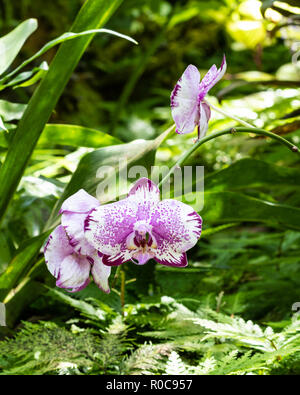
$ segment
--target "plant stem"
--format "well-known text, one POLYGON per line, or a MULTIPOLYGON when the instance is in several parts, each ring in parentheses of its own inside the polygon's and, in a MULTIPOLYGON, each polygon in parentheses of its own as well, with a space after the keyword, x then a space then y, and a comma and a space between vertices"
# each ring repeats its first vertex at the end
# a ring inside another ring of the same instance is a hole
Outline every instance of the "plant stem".
POLYGON ((116 284, 116 282, 119 276, 121 268, 121 266, 120 264, 117 268, 117 269, 115 273, 111 287, 112 288, 114 288, 116 284))
POLYGON ((254 126, 242 120, 235 116, 230 114, 206 101, 205 100, 206 104, 207 104, 216 111, 225 116, 226 117, 230 118, 236 121, 242 125, 248 128, 250 128, 257 129, 254 126))
POLYGON ((250 127, 246 127, 230 128, 210 134, 202 138, 195 143, 190 149, 186 151, 172 167, 168 173, 163 178, 158 185, 159 187, 168 179, 175 169, 181 166, 187 159, 190 156, 202 145, 209 141, 219 137, 223 135, 237 133, 235 132, 242 133, 250 133, 259 135, 263 135, 271 138, 277 141, 286 146, 294 152, 299 153, 299 148, 287 140, 280 136, 268 131, 261 129, 257 129, 252 126, 250 127))
POLYGON ((124 316, 125 297, 125 273, 124 268, 122 268, 121 273, 121 292, 120 296, 122 312, 122 316, 124 316))

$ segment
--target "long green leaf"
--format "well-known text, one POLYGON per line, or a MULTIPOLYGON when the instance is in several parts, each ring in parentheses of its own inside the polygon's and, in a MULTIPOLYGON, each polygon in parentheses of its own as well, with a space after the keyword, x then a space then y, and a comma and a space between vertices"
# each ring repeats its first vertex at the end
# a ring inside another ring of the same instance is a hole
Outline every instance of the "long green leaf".
POLYGON ((122 142, 118 139, 95 129, 88 128, 76 125, 60 124, 47 124, 44 129, 42 134, 38 142, 38 146, 44 146, 49 147, 49 145, 54 144, 68 145, 78 147, 83 147, 98 148, 112 145, 121 144, 122 142))
POLYGON ((205 178, 205 190, 207 191, 243 189, 244 188, 250 188, 269 185, 268 186, 288 185, 289 186, 300 187, 300 173, 298 169, 278 166, 259 160, 248 158, 246 158, 234 163, 230 166, 205 178))
MULTIPOLYGON (((89 153, 82 158, 73 176, 56 205, 48 222, 46 229, 53 227, 57 222, 57 215, 63 201, 82 188, 92 195, 96 194, 97 187, 101 183, 101 179, 97 177, 97 171, 103 166, 107 166, 108 174, 105 174, 106 184, 110 179, 112 183, 115 181, 119 183, 118 188, 119 192, 116 196, 117 199, 120 195, 126 194, 128 187, 126 179, 122 180, 120 176, 123 171, 129 170, 134 166, 142 165, 150 175, 150 167, 154 164, 155 154, 157 148, 163 139, 163 134, 154 140, 138 140, 131 143, 102 148, 93 152, 89 153)), ((104 197, 100 197, 101 203, 107 203, 104 197)), ((132 182, 135 180, 128 180, 132 182)))
POLYGON ((86 35, 90 35, 98 33, 107 33, 127 40, 137 44, 135 40, 128 36, 108 29, 90 29, 85 31, 77 33, 67 32, 55 39, 50 41, 46 44, 35 54, 24 62, 1 80, 0 79, 0 84, 4 82, 11 77, 17 73, 26 66, 34 60, 41 56, 46 52, 55 46, 67 41, 79 38, 86 35))
POLYGON ((300 209, 292 206, 274 203, 260 199, 254 198, 240 193, 219 191, 217 192, 204 192, 204 207, 202 210, 203 201, 196 201, 196 192, 188 194, 183 197, 178 199, 190 204, 194 209, 200 213, 204 220, 204 224, 211 226, 216 224, 238 222, 256 222, 285 229, 285 228, 300 230, 300 209))
POLYGON ((19 25, 12 31, 3 37, 0 38, 0 75, 9 67, 16 57, 22 47, 24 43, 27 39, 37 28, 37 23, 36 19, 28 19, 19 25))
MULTIPOLYGON (((0 170, 0 218, 1 220, 17 187, 42 131, 50 116, 72 73, 83 54, 93 37, 93 34, 89 34, 68 42, 62 44, 50 66, 49 70, 32 97, 21 120, 20 121, 8 150, 6 158, 0 170)), ((97 29, 104 25, 116 9, 121 4, 122 0, 87 0, 81 9, 71 29, 73 32, 80 32, 93 29, 97 29)))

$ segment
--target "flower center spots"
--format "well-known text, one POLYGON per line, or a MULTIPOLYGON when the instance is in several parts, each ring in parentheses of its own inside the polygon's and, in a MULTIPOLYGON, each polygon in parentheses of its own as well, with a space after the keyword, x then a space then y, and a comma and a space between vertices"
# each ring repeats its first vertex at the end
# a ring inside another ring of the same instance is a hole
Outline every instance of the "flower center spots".
POLYGON ((141 220, 136 222, 133 229, 134 231, 127 237, 126 242, 127 248, 130 250, 138 250, 144 253, 148 251, 153 248, 157 248, 157 244, 155 239, 152 234, 152 226, 145 221, 141 220))

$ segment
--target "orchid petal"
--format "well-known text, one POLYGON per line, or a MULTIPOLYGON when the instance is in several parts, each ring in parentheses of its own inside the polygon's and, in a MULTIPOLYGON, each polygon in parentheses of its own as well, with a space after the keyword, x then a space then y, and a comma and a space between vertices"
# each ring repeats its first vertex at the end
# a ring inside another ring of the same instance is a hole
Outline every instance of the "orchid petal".
POLYGON ((129 235, 142 227, 147 227, 147 221, 151 219, 151 214, 155 209, 159 201, 159 197, 160 193, 158 187, 150 180, 146 178, 142 178, 131 189, 127 198, 117 202, 102 206, 97 208, 89 214, 85 221, 85 235, 88 242, 97 250, 106 256, 103 260, 104 264, 109 265, 118 265, 131 259, 132 255, 126 242, 129 235))
POLYGON ((147 200, 154 201, 158 202, 160 199, 160 191, 156 184, 149 179, 147 178, 140 178, 130 190, 128 196, 134 196, 136 199, 141 200, 147 200))
POLYGON ((64 226, 60 226, 56 227, 54 231, 50 235, 44 249, 45 261, 47 265, 48 269, 53 276, 57 278, 58 276, 61 263, 67 256, 73 253, 73 249, 69 242, 69 240, 63 227, 64 226))
POLYGON ((87 213, 92 209, 99 206, 100 202, 95 198, 87 193, 84 189, 80 189, 79 191, 74 194, 64 201, 61 207, 60 212, 61 213, 67 212, 80 213, 87 213))
POLYGON ((136 205, 137 207, 136 219, 140 221, 144 220, 149 220, 153 211, 160 200, 160 191, 156 184, 147 178, 140 178, 131 189, 128 195, 128 199, 133 202, 131 203, 136 205))
POLYGON ((110 291, 108 280, 109 277, 111 273, 111 267, 104 265, 103 262, 102 256, 101 256, 97 253, 95 253, 91 258, 93 262, 91 271, 94 281, 100 289, 106 293, 109 293, 110 291))
POLYGON ((139 265, 143 265, 147 263, 150 259, 154 258, 155 254, 151 252, 142 252, 140 251, 134 254, 133 253, 133 258, 137 261, 132 261, 136 264, 139 265))
POLYGON ((208 129, 208 122, 210 118, 211 114, 211 111, 209 106, 207 103, 201 102, 199 105, 200 115, 199 120, 199 124, 198 126, 199 130, 198 129, 199 136, 197 137, 201 138, 204 137, 208 129))
POLYGON ((192 133, 198 122, 199 116, 198 101, 200 77, 200 73, 196 67, 192 65, 189 65, 184 72, 171 93, 171 102, 172 116, 176 124, 176 132, 180 134, 192 133))
POLYGON ((103 264, 109 266, 118 266, 130 260, 132 255, 130 252, 124 249, 122 253, 119 253, 115 255, 107 255, 103 254, 103 264))
POLYGON ((207 93, 224 75, 227 67, 225 55, 224 56, 221 65, 219 69, 217 69, 216 65, 213 65, 209 70, 200 83, 200 93, 199 97, 201 101, 207 93))
POLYGON ((152 226, 152 232, 156 242, 155 257, 156 260, 172 266, 183 266, 187 263, 181 254, 185 252, 194 246, 201 235, 202 223, 201 217, 189 206, 176 200, 167 199, 160 202, 157 206, 156 210, 153 215, 150 223, 152 226))
POLYGON ((186 253, 181 253, 183 254, 173 252, 171 261, 170 258, 166 259, 160 259, 156 257, 154 257, 154 260, 158 263, 166 266, 179 267, 186 267, 188 264, 187 257, 186 253))
POLYGON ((67 256, 61 263, 56 283, 57 287, 69 289, 72 292, 76 292, 82 289, 88 285, 90 281, 89 276, 91 264, 86 258, 75 254, 67 256))
POLYGON ((94 253, 94 249, 88 242, 85 237, 84 230, 84 226, 85 220, 88 214, 86 213, 78 213, 64 212, 61 218, 61 222, 66 231, 66 232, 70 239, 69 241, 75 252, 84 255, 90 255, 94 253))
POLYGON ((129 234, 133 232, 134 225, 136 221, 136 217, 138 208, 134 199, 126 198, 126 199, 113 203, 98 207, 88 215, 85 221, 85 235, 88 242, 97 250, 106 255, 117 257, 114 259, 123 258, 130 259, 130 254, 127 253, 126 240, 129 234))

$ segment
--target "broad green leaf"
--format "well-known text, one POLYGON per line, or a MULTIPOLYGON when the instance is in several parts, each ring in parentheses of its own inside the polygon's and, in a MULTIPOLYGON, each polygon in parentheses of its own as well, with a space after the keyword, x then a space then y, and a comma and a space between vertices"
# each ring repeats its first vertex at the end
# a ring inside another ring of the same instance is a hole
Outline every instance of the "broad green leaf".
POLYGON ((264 200, 251 197, 240 193, 219 191, 217 192, 204 192, 204 206, 203 210, 199 211, 203 202, 196 202, 196 193, 191 193, 184 196, 183 201, 190 204, 203 218, 205 223, 210 226, 214 224, 238 222, 256 222, 285 229, 287 228, 291 229, 300 230, 300 209, 288 205, 272 203, 264 200))
POLYGON ((101 321, 105 320, 106 316, 106 312, 100 308, 98 307, 94 307, 93 305, 82 300, 77 300, 55 289, 49 289, 49 296, 51 296, 79 311, 85 316, 97 321, 99 320, 101 321))
MULTIPOLYGON (((47 73, 31 98, 14 134, 4 162, 0 171, 0 218, 1 220, 17 187, 33 152, 41 133, 50 117, 52 112, 76 66, 93 37, 93 34, 86 34, 75 40, 68 42, 64 42, 59 49, 51 64, 47 73)), ((98 29, 106 23, 117 8, 121 5, 122 0, 87 0, 82 7, 74 23, 70 29, 75 32, 85 32, 88 30, 98 29)))
POLYGON ((205 178, 205 191, 219 191, 240 189, 247 188, 252 188, 262 186, 272 186, 283 185, 292 186, 297 188, 300 187, 300 173, 298 169, 294 168, 287 168, 282 166, 278 166, 259 160, 248 158, 246 158, 234 163, 225 169, 224 169, 205 178))
POLYGON ((95 129, 88 128, 76 125, 60 124, 47 124, 44 129, 38 143, 38 146, 47 146, 55 144, 68 145, 78 147, 85 147, 98 148, 112 145, 121 144, 121 141, 116 138, 95 129))
MULTIPOLYGON (((83 187, 90 194, 95 195, 97 188, 105 177, 105 184, 111 183, 112 187, 116 183, 118 183, 118 190, 115 197, 117 198, 121 195, 125 195, 128 189, 127 179, 122 177, 124 172, 128 171, 135 166, 142 166, 149 176, 150 174, 150 169, 154 162, 156 150, 166 134, 164 133, 155 140, 137 140, 127 144, 105 147, 87 154, 82 158, 75 172, 61 197, 54 208, 53 212, 48 222, 47 228, 54 226, 57 222, 57 215, 63 201, 83 187), (102 167, 104 172, 103 178, 98 173, 102 167)), ((107 197, 99 196, 101 203, 108 203, 107 197)), ((134 178, 128 181, 133 182, 134 178)), ((144 175, 138 174, 139 177, 144 175)))
MULTIPOLYGON (((205 177, 204 182, 204 188, 206 192, 223 191, 232 191, 244 189, 265 187, 272 188, 286 186, 290 188, 300 188, 300 172, 295 168, 289 168, 275 165, 259 160, 248 158, 244 158, 234 163, 226 168, 205 177)), ((174 190, 174 196, 179 196, 182 194, 181 190, 174 190)), ((196 184, 195 174, 192 181, 194 189, 196 184)))
POLYGON ((37 28, 37 23, 36 19, 28 19, 19 25, 12 31, 6 35, 0 38, 0 75, 8 68, 16 57, 22 47, 24 43, 27 39, 37 28))
POLYGON ((4 100, 0 100, 0 114, 2 117, 4 121, 19 120, 22 116, 26 108, 26 104, 18 103, 14 103, 4 100))

